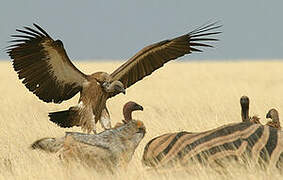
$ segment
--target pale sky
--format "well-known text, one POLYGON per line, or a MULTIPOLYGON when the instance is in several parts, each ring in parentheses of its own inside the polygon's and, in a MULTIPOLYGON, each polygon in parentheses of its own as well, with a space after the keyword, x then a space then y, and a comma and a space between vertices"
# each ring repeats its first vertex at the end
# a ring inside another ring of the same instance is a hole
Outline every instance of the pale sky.
POLYGON ((218 59, 222 60, 245 59, 283 59, 283 0, 187 0, 144 0, 140 1, 128 0, 99 1, 93 0, 44 1, 38 0, 5 0, 1 2, 0 11, 0 59, 8 59, 8 55, 4 52, 4 48, 9 45, 10 35, 16 33, 15 29, 24 26, 29 26, 35 22, 45 29, 53 38, 62 40, 69 56, 72 60, 105 59, 128 59, 145 46, 158 41, 175 37, 189 32, 198 26, 210 21, 221 21, 223 34, 218 36, 221 41, 214 43, 215 48, 211 49, 207 49, 202 53, 196 53, 192 55, 187 55, 182 59, 218 59))

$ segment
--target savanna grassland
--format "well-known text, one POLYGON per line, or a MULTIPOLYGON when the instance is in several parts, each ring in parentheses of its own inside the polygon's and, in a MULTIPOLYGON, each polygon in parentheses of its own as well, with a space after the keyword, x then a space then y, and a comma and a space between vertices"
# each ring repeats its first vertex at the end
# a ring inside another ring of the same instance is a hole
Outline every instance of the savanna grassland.
MULTIPOLYGON (((146 135, 137 149, 127 170, 120 170, 116 175, 104 174, 98 174, 91 169, 87 169, 77 164, 63 164, 56 154, 48 154, 43 152, 33 151, 29 148, 30 144, 39 138, 63 136, 65 131, 80 131, 80 128, 63 129, 48 121, 48 112, 67 109, 68 107, 77 103, 78 96, 59 105, 45 103, 41 101, 24 87, 17 77, 10 62, 0 62, 0 105, 0 179, 115 179, 202 179, 281 179, 282 175, 276 170, 264 171, 251 167, 243 168, 232 165, 224 176, 208 168, 192 167, 192 171, 173 170, 169 172, 165 171, 158 173, 148 170, 142 166, 141 161, 144 146, 150 139, 163 133, 183 130, 196 132, 210 129, 228 123, 241 121, 239 100, 242 95, 250 96, 250 115, 260 115, 262 123, 266 123, 265 115, 270 108, 274 107, 278 109, 280 114, 283 114, 283 61, 267 60, 265 61, 248 61, 226 62, 222 61, 210 62, 171 62, 148 77, 128 89, 126 95, 121 94, 109 100, 108 105, 111 114, 112 124, 122 120, 122 108, 125 102, 132 100, 144 106, 144 112, 135 112, 132 117, 143 121, 147 129, 146 135)), ((80 62, 75 65, 85 73, 90 73, 102 70, 110 73, 122 62, 80 62)), ((100 124, 98 130, 101 131, 100 124)))

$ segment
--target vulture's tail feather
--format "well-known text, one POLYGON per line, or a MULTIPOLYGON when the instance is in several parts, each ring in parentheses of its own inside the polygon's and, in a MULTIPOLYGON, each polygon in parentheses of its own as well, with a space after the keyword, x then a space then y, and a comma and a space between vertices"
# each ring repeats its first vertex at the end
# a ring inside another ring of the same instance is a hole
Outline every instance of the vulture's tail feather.
POLYGON ((34 142, 31 146, 32 149, 38 149, 42 150, 46 152, 55 153, 59 151, 63 146, 64 140, 64 138, 43 138, 41 139, 40 139, 34 142))
POLYGON ((63 110, 65 111, 52 112, 48 114, 50 115, 48 115, 50 119, 50 121, 54 122, 56 124, 61 127, 65 128, 69 128, 74 126, 75 125, 74 118, 73 118, 76 112, 75 112, 72 110, 63 110))

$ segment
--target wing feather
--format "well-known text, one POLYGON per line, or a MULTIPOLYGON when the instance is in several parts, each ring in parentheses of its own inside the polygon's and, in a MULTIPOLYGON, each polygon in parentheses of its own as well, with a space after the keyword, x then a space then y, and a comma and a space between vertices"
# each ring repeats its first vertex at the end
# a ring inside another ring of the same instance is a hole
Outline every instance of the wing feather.
MULTIPOLYGON (((201 47, 213 47, 212 45, 205 43, 208 42, 218 41, 218 39, 214 38, 207 37, 207 36, 216 35, 222 32, 217 31, 211 32, 213 30, 220 28, 221 26, 216 23, 212 23, 210 24, 206 24, 194 30, 189 33, 173 39, 167 40, 162 41, 148 46, 144 48, 127 61, 112 73, 111 76, 113 80, 120 80, 124 85, 126 89, 138 81, 149 75, 154 71, 161 67, 169 61, 193 52, 202 52, 201 47)), ((110 95, 114 96, 115 94, 110 95)))
POLYGON ((12 35, 12 38, 17 38, 9 42, 16 43, 8 46, 7 51, 13 62, 14 69, 18 74, 19 79, 23 80, 23 84, 40 99, 46 102, 52 102, 59 103, 72 97, 82 89, 83 84, 86 80, 86 75, 77 69, 73 64, 68 57, 61 41, 59 40, 54 41, 40 26, 34 24, 36 29, 29 27, 24 27, 24 30, 18 29, 16 31, 22 34, 12 35))

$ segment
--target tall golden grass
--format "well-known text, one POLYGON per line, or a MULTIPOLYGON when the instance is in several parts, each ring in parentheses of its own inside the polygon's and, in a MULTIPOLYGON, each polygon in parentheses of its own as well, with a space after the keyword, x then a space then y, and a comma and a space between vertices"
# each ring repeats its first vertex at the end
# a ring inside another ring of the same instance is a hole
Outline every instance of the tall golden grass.
MULTIPOLYGON (((164 133, 184 130, 197 132, 207 130, 228 123, 241 121, 239 98, 243 95, 249 96, 251 101, 250 108, 251 115, 260 115, 262 123, 266 123, 265 115, 270 108, 274 107, 283 113, 283 62, 274 60, 261 61, 217 62, 196 62, 168 63, 164 67, 128 89, 126 95, 119 95, 109 100, 108 105, 112 119, 112 124, 122 120, 122 107, 126 102, 132 100, 144 106, 144 112, 134 112, 133 117, 143 121, 147 129, 146 135, 137 149, 133 158, 126 171, 122 169, 116 175, 106 174, 98 174, 91 169, 84 168, 78 164, 65 164, 61 162, 56 154, 49 154, 37 151, 32 151, 29 147, 31 143, 40 138, 47 137, 56 137, 63 136, 66 131, 81 131, 80 128, 63 129, 48 121, 48 112, 66 109, 70 106, 76 104, 78 100, 78 96, 59 105, 55 104, 48 104, 41 101, 34 95, 28 91, 18 79, 10 62, 0 62, 0 80, 1 84, 0 95, 0 118, 0 179, 120 179, 223 179, 280 179, 280 173, 275 170, 266 172, 252 167, 247 169, 231 165, 227 174, 220 174, 208 168, 198 166, 187 172, 176 170, 168 172, 164 171, 159 173, 148 170, 142 166, 141 161, 144 146, 152 138, 164 133)), ((90 73, 100 70, 111 72, 122 63, 120 62, 80 62, 75 65, 85 73, 90 73)))

